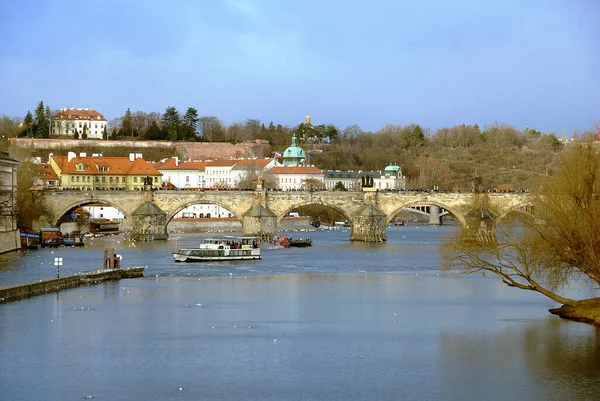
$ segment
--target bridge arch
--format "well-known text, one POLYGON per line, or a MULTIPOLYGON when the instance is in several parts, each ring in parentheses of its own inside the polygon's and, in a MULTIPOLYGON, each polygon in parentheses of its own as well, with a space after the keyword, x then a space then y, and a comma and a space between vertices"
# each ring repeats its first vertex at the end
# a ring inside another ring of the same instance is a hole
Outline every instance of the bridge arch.
POLYGON ((505 219, 509 214, 514 212, 525 215, 529 217, 534 217, 533 208, 534 205, 532 201, 526 201, 514 205, 509 208, 505 210, 495 219, 499 222, 505 219))
POLYGON ((83 206, 94 204, 105 204, 110 207, 113 207, 119 210, 123 215, 125 220, 129 220, 130 216, 130 212, 126 210, 120 205, 114 202, 104 199, 99 198, 95 199, 83 199, 77 202, 73 202, 62 208, 57 213, 53 215, 53 219, 52 223, 55 227, 59 225, 63 217, 71 211, 83 206))
POLYGON ((287 216, 291 211, 301 207, 314 205, 318 205, 326 207, 331 209, 335 211, 341 215, 347 220, 350 225, 352 225, 352 218, 349 213, 349 212, 338 206, 330 203, 317 200, 310 200, 309 200, 294 204, 286 208, 281 212, 277 215, 277 223, 279 223, 282 218, 287 216))
POLYGON ((233 210, 227 205, 218 201, 205 199, 196 199, 185 203, 179 204, 174 207, 167 212, 167 216, 166 218, 167 224, 173 219, 175 215, 184 209, 191 206, 196 205, 215 205, 222 208, 227 210, 237 219, 241 222, 241 214, 239 214, 239 211, 233 210))
POLYGON ((386 224, 390 223, 394 217, 406 209, 412 207, 410 206, 422 205, 437 206, 447 211, 458 220, 462 227, 466 227, 467 225, 466 219, 464 215, 455 208, 451 207, 444 203, 427 199, 422 199, 405 203, 394 209, 387 215, 386 224))

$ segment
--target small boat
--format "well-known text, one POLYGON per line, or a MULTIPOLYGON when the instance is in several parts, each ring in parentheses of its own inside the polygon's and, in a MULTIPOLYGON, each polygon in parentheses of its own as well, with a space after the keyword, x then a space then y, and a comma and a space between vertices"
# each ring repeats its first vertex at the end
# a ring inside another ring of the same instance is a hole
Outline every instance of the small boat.
POLYGON ((260 238, 255 237, 218 236, 205 238, 202 244, 197 248, 190 248, 180 249, 176 252, 173 252, 173 257, 175 262, 196 262, 219 261, 246 260, 254 260, 261 259, 260 248, 260 238))
POLYGON ((308 247, 312 246, 312 239, 308 237, 302 237, 296 238, 288 237, 289 247, 308 247))

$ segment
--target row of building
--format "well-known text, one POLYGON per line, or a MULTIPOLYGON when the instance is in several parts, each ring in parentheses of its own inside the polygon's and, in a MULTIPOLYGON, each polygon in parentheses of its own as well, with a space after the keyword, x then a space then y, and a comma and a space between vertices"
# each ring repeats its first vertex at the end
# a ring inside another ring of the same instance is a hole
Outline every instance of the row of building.
POLYGON ((70 151, 67 156, 50 156, 47 164, 40 164, 42 182, 37 184, 52 189, 97 190, 138 190, 146 188, 159 189, 249 189, 255 187, 257 182, 264 183, 267 188, 286 191, 308 189, 306 184, 310 182, 313 189, 336 189, 359 190, 363 187, 368 186, 381 190, 401 190, 405 188, 405 179, 399 166, 389 165, 382 171, 344 171, 336 170, 324 171, 312 165, 303 165, 306 157, 304 150, 296 144, 295 135, 292 139, 292 145, 285 150, 283 154, 273 158, 234 159, 199 161, 181 161, 176 157, 156 162, 151 162, 144 160, 141 153, 132 153, 127 157, 104 157, 100 154, 88 155, 84 153, 76 154, 70 151))

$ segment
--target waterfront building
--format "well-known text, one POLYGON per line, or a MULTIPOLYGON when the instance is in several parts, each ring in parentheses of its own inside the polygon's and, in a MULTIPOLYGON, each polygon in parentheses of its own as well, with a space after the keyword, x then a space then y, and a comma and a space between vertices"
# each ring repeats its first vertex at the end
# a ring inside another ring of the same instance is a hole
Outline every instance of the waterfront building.
POLYGON ((293 167, 302 165, 306 158, 306 153, 302 148, 297 145, 297 138, 295 133, 292 138, 292 145, 285 149, 281 158, 283 166, 291 166, 293 167))
POLYGON ((278 164, 275 158, 230 159, 206 161, 188 162, 179 161, 178 157, 174 157, 154 164, 157 169, 163 174, 163 181, 168 188, 172 186, 176 189, 191 189, 214 188, 226 189, 229 188, 238 188, 246 181, 250 181, 255 177, 263 177, 264 173, 274 166, 278 164))
POLYGON ((317 180, 323 183, 323 171, 313 166, 275 166, 269 171, 273 178, 279 189, 288 191, 291 190, 301 190, 305 188, 304 185, 307 179, 312 179, 317 180))
POLYGON ((205 170, 207 162, 201 161, 180 161, 178 157, 173 157, 168 159, 162 160, 153 165, 162 175, 163 187, 171 189, 190 189, 207 188, 205 170))
POLYGON ((405 190, 406 180, 402 173, 401 167, 390 163, 384 170, 383 172, 380 172, 380 176, 377 178, 374 177, 374 187, 379 190, 405 190))
POLYGON ((403 175, 400 167, 396 165, 391 164, 382 171, 353 171, 331 170, 324 171, 324 182, 327 190, 333 190, 340 181, 346 190, 361 190, 364 181, 369 177, 373 179, 373 188, 380 190, 405 190, 406 179, 403 175))
POLYGON ((49 163, 59 179, 61 188, 66 188, 84 190, 101 190, 105 189, 120 190, 140 190, 149 185, 154 189, 160 189, 162 184, 161 174, 153 165, 142 158, 142 154, 132 153, 127 157, 105 157, 95 154, 90 157, 83 153, 78 156, 73 152, 69 152, 67 156, 50 156, 49 163))
POLYGON ((106 126, 107 122, 106 118, 97 111, 90 108, 62 108, 52 117, 51 126, 51 134, 57 136, 66 136, 73 138, 77 131, 80 139, 86 126, 87 139, 102 139, 104 130, 106 126))
POLYGON ((340 181, 346 190, 353 191, 358 191, 362 189, 363 180, 368 177, 372 177, 374 181, 380 178, 380 172, 376 171, 353 171, 331 170, 326 170, 324 173, 324 183, 327 190, 333 190, 340 181))
POLYGON ((17 167, 19 163, 17 160, 10 158, 6 152, 0 152, 0 253, 11 251, 20 248, 20 243, 19 232, 17 228, 16 221, 17 197, 17 167))

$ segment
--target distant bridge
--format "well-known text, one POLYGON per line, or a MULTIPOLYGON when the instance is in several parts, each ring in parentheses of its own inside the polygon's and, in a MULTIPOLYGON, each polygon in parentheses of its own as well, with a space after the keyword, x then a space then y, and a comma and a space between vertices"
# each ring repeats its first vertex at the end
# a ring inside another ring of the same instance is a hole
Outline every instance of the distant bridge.
MULTIPOLYGON (((476 194, 471 193, 409 192, 380 192, 370 188, 360 191, 266 191, 262 190, 248 191, 171 191, 167 190, 149 191, 43 191, 42 199, 49 213, 49 221, 39 221, 38 225, 58 225, 59 221, 78 207, 93 203, 103 203, 119 209, 124 215, 123 230, 132 232, 132 238, 147 239, 167 239, 167 223, 182 209, 195 204, 215 204, 228 210, 240 220, 244 235, 259 235, 269 239, 275 234, 278 221, 298 207, 310 205, 320 205, 332 208, 345 217, 352 229, 350 240, 373 242, 386 241, 386 226, 400 212, 407 210, 430 215, 430 224, 441 224, 441 215, 452 214, 464 228, 479 223, 473 213, 473 201, 476 194)), ((511 211, 527 211, 531 206, 531 196, 526 193, 488 193, 489 204, 496 212, 492 225, 511 211)))

